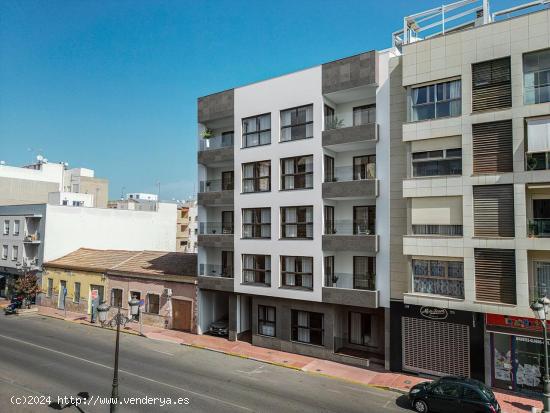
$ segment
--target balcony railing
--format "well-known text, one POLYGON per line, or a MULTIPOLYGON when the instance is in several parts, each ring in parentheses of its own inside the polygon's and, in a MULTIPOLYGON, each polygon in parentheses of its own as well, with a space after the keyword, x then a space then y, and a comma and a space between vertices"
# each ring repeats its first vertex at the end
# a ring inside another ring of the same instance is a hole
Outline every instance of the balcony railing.
POLYGON ((369 223, 364 221, 342 220, 325 220, 325 235, 375 235, 375 227, 374 223, 369 223))
POLYGON ((526 153, 526 164, 527 170, 550 170, 550 152, 539 152, 535 153, 526 153))
POLYGON ((212 180, 200 181, 199 186, 199 192, 218 192, 226 190, 233 190, 234 186, 233 182, 228 182, 220 179, 218 180, 212 180))
POLYGON ((335 167, 333 171, 325 171, 325 182, 352 181, 357 180, 376 179, 376 163, 370 163, 365 165, 347 166, 335 167))
POLYGON ((463 236, 463 225, 438 225, 420 224, 412 225, 412 235, 429 235, 452 236, 463 236))
POLYGON ((234 138, 232 134, 225 134, 223 135, 215 136, 207 139, 201 138, 199 147, 201 151, 233 147, 234 143, 234 138))
POLYGON ((529 236, 534 237, 538 237, 543 238, 550 237, 550 219, 546 218, 536 218, 529 220, 529 226, 528 228, 529 232, 529 236))
POLYGON ((414 276, 413 285, 414 283, 414 292, 421 293, 439 295, 447 296, 462 299, 464 298, 464 281, 461 279, 449 279, 444 277, 422 276, 414 276))
POLYGON ((337 288, 350 289, 371 290, 375 290, 375 274, 371 273, 372 274, 335 273, 331 274, 326 274, 325 279, 325 287, 337 288))
POLYGON ((234 233, 234 227, 233 223, 211 222, 201 222, 199 226, 199 235, 228 235, 234 233))
POLYGON ((214 264, 205 264, 201 263, 199 266, 199 275, 204 276, 217 277, 230 278, 234 278, 233 266, 225 266, 214 264))
POLYGON ((376 108, 375 107, 364 110, 362 116, 362 120, 354 122, 350 121, 345 121, 337 116, 325 116, 325 130, 331 130, 364 125, 372 124, 376 123, 376 108))
POLYGON ((34 232, 36 233, 29 233, 25 234, 24 241, 25 242, 33 242, 40 241, 40 233, 38 232, 34 232))

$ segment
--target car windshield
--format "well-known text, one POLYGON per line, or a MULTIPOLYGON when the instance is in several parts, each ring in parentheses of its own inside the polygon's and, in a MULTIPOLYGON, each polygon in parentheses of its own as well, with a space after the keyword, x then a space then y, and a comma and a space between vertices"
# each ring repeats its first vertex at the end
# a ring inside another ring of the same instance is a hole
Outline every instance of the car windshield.
POLYGON ((479 389, 490 401, 494 401, 495 399, 494 392, 493 394, 492 390, 485 386, 480 385, 479 388, 479 389))

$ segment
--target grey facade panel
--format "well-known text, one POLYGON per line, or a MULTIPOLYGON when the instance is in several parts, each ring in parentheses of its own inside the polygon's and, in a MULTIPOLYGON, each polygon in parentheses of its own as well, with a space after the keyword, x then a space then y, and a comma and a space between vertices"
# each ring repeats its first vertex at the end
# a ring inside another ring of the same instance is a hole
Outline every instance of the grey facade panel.
POLYGON ((328 251, 358 251, 375 254, 378 249, 377 235, 323 235, 322 242, 322 249, 328 251))
POLYGON ((198 244, 202 247, 212 247, 228 249, 233 249, 234 243, 234 234, 198 234, 198 244))
POLYGON ((379 308, 379 290, 372 291, 368 290, 359 290, 324 287, 322 289, 322 302, 350 306, 373 308, 379 308))
POLYGON ((341 144, 352 143, 367 141, 371 141, 375 142, 377 138, 377 124, 373 123, 372 124, 360 125, 336 129, 326 130, 322 132, 322 142, 323 146, 328 146, 341 144))
POLYGON ((198 99, 198 122, 203 123, 219 119, 233 116, 234 108, 234 89, 225 91, 202 97, 198 99))
POLYGON ((358 87, 377 84, 378 80, 377 62, 378 58, 377 52, 375 50, 368 52, 331 62, 322 65, 322 92, 325 94, 358 87))
POLYGON ((373 179, 369 180, 361 180, 337 182, 326 182, 322 184, 322 194, 323 198, 351 198, 364 197, 375 198, 377 195, 377 181, 373 179))
POLYGON ((234 157, 234 147, 225 147, 223 148, 206 150, 198 152, 198 158, 197 156, 198 163, 208 166, 210 164, 224 162, 233 161, 234 157))
POLYGON ((198 284, 199 288, 203 289, 219 291, 232 292, 234 291, 234 279, 232 278, 221 277, 199 276, 198 279, 198 284))
POLYGON ((205 206, 209 205, 213 206, 220 205, 234 205, 234 193, 231 189, 227 191, 209 192, 199 192, 197 200, 198 205, 205 206))

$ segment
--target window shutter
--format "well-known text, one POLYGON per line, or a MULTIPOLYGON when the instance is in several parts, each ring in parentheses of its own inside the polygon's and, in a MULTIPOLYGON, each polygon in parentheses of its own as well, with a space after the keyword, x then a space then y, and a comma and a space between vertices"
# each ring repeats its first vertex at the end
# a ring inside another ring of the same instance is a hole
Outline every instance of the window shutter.
POLYGON ((474 112, 494 109, 512 107, 510 64, 510 57, 501 59, 479 63, 472 65, 472 109, 474 112))
POLYGON ((513 137, 512 120, 507 120, 503 121, 493 122, 472 125, 473 159, 473 174, 498 173, 513 172, 513 137))
POLYGON ((514 192, 513 185, 483 185, 483 186, 473 186, 474 220, 474 235, 481 237, 514 237, 515 233, 514 224, 514 192))
POLYGON ((515 250, 491 249, 474 249, 475 267, 476 293, 476 299, 484 301, 497 302, 509 304, 516 304, 515 257, 515 250))
POLYGON ((550 117, 544 117, 546 118, 527 119, 527 132, 528 152, 546 152, 550 151, 550 117))

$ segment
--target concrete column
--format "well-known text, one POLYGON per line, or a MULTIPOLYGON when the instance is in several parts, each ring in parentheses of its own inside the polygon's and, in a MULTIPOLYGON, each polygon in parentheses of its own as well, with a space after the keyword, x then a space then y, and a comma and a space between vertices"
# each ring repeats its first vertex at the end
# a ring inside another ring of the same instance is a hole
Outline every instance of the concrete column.
POLYGON ((229 332, 228 337, 229 341, 236 341, 238 333, 238 328, 240 321, 240 295, 236 294, 231 294, 229 297, 229 315, 228 319, 229 325, 229 332))

